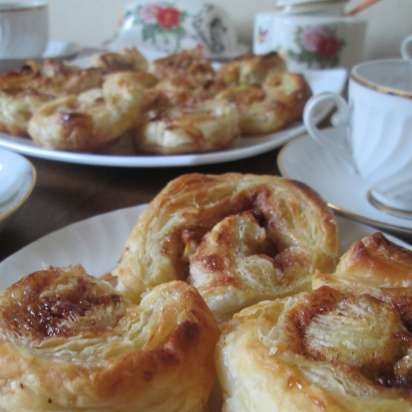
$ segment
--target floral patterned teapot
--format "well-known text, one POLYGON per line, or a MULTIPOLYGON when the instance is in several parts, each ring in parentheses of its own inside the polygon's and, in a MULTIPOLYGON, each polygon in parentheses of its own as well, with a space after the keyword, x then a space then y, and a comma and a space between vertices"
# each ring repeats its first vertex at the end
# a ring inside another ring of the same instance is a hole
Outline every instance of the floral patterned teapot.
POLYGON ((110 48, 115 49, 134 46, 152 54, 154 57, 175 52, 187 48, 199 47, 204 49, 205 55, 214 58, 229 58, 241 54, 246 51, 244 46, 239 44, 235 27, 225 10, 220 7, 210 3, 190 0, 171 1, 135 0, 127 8, 120 28, 110 43, 110 48))

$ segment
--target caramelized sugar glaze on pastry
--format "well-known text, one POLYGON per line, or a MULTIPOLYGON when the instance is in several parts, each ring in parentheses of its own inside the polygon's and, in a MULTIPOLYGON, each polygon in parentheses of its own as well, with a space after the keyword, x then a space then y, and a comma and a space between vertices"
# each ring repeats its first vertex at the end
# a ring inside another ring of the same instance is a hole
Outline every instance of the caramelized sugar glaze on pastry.
POLYGON ((231 323, 226 325, 219 342, 216 356, 219 379, 224 391, 224 411, 291 412, 311 411, 350 412, 403 412, 412 411, 412 322, 411 288, 412 270, 412 252, 404 250, 388 241, 380 234, 375 234, 356 243, 342 258, 335 273, 330 275, 318 275, 314 285, 322 285, 318 289, 287 298, 264 302, 248 308, 235 315, 231 323))
POLYGON ((27 276, 0 294, 0 409, 7 412, 83 411, 174 412, 203 412, 214 380, 213 353, 217 337, 217 329, 212 315, 195 289, 183 282, 171 282, 158 286, 145 295, 137 305, 115 291, 107 282, 86 275, 80 266, 64 269, 50 269, 27 276))
POLYGON ((307 187, 292 181, 277 177, 233 174, 209 175, 193 174, 181 176, 167 185, 141 215, 128 240, 122 259, 113 273, 118 281, 118 288, 132 297, 137 297, 143 292, 158 284, 176 279, 186 279, 195 286, 218 319, 224 319, 240 309, 263 299, 274 298, 310 289, 312 273, 316 270, 328 271, 334 268, 337 251, 336 225, 333 216, 321 199, 307 187))

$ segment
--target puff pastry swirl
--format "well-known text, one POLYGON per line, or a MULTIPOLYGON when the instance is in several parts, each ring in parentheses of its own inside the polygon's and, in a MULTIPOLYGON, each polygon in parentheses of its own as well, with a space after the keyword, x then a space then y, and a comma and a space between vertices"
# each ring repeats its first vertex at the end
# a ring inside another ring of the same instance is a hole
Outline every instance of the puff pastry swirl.
POLYGON ((318 412, 322 411, 333 412, 403 412, 412 411, 412 400, 410 396, 412 381, 410 357, 412 353, 411 335, 402 320, 398 308, 368 295, 357 295, 345 294, 328 287, 322 287, 316 291, 270 302, 263 302, 242 311, 225 330, 218 345, 217 356, 218 375, 224 391, 224 412, 318 412))
POLYGON ((359 241, 343 256, 335 273, 331 275, 317 275, 314 284, 333 285, 320 287, 312 292, 270 302, 263 302, 247 309, 236 315, 231 323, 227 324, 219 342, 216 359, 219 377, 225 393, 224 412, 254 411, 259 412, 313 412, 323 411, 334 412, 405 412, 412 411, 412 321, 411 289, 412 269, 412 252, 404 250, 386 240, 382 234, 375 234, 359 241))
POLYGON ((214 380, 213 353, 217 337, 217 329, 212 315, 195 289, 182 282, 173 282, 162 285, 145 294, 138 306, 119 294, 107 282, 87 276, 79 266, 65 269, 48 269, 23 278, 0 295, 0 409, 7 412, 84 411, 149 412, 203 412, 214 380))
POLYGON ((128 240, 122 259, 113 273, 118 278, 118 287, 132 296, 138 296, 147 289, 161 283, 176 279, 186 279, 196 287, 218 319, 226 318, 239 309, 263 299, 278 297, 310 288, 311 276, 316 269, 330 270, 334 267, 337 254, 336 225, 333 216, 321 199, 308 188, 290 180, 271 176, 233 174, 211 175, 193 174, 181 176, 167 185, 159 194, 140 217, 128 240))

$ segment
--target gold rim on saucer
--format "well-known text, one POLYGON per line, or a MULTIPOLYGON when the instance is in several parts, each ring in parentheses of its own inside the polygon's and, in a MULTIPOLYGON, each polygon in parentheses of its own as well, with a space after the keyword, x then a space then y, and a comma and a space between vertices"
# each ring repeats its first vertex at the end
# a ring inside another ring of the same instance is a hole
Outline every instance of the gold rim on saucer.
POLYGON ((404 210, 392 207, 389 206, 383 203, 379 200, 374 195, 372 190, 369 190, 367 194, 367 198, 370 203, 376 208, 388 214, 390 214, 396 217, 407 219, 412 219, 412 210, 404 210))

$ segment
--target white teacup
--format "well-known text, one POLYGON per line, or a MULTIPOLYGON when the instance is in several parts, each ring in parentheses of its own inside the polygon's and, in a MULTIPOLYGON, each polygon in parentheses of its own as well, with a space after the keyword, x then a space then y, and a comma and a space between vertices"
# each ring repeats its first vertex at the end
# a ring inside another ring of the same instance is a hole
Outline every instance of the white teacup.
POLYGON ((412 35, 411 35, 409 36, 408 36, 402 41, 401 46, 401 54, 404 59, 408 60, 412 59, 412 35))
POLYGON ((336 104, 338 110, 331 120, 335 127, 347 126, 347 142, 351 150, 352 161, 358 174, 367 182, 370 188, 369 199, 373 204, 391 213, 412 218, 412 61, 394 59, 371 61, 359 64, 352 69, 349 86, 349 105, 341 96, 327 93, 315 96, 307 103, 304 113, 304 123, 311 137, 321 143, 326 142, 316 125, 315 118, 317 107, 327 102, 336 104))
POLYGON ((0 2, 0 59, 6 59, 27 58, 38 57, 42 55, 47 45, 49 34, 48 7, 47 1, 43 0, 16 0, 18 1, 0 2))

